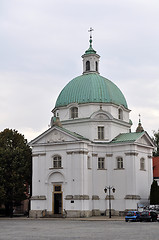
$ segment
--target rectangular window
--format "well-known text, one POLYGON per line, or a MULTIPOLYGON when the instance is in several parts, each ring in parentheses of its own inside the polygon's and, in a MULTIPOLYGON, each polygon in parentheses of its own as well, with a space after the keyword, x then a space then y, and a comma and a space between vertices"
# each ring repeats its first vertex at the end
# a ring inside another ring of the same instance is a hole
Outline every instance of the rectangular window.
POLYGON ((105 169, 105 166, 104 165, 105 159, 101 157, 99 158, 98 159, 98 169, 105 169))
POLYGON ((61 157, 59 156, 55 156, 53 159, 53 168, 61 168, 61 157))
POLYGON ((103 140, 104 138, 104 127, 100 127, 102 126, 98 127, 98 139, 103 140))
POLYGON ((117 158, 117 168, 119 169, 123 169, 123 158, 119 158, 121 157, 117 158))
POLYGON ((140 170, 145 170, 145 162, 144 158, 141 158, 140 161, 140 170))
POLYGON ((91 169, 91 159, 88 155, 87 160, 87 168, 90 169, 91 169))

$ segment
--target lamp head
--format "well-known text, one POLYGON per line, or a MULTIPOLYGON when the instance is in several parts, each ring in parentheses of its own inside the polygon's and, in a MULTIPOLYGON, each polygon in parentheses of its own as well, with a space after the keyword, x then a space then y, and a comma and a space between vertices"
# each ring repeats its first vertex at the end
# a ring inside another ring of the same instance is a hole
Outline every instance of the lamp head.
POLYGON ((107 192, 107 188, 104 188, 104 192, 106 193, 107 192))

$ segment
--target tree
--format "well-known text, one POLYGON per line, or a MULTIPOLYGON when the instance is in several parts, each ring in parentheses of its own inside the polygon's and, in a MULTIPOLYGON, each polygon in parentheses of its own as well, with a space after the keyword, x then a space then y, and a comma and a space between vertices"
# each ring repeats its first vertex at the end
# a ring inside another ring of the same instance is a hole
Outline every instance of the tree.
POLYGON ((159 156, 159 128, 157 132, 155 131, 153 131, 154 136, 152 137, 154 142, 156 146, 156 148, 153 155, 155 156, 159 156))
POLYGON ((19 133, 16 130, 6 129, 0 133, 0 204, 4 204, 6 213, 7 216, 12 215, 13 211, 13 207, 20 204, 26 197, 26 184, 31 184, 32 173, 31 166, 32 165, 31 160, 31 150, 27 143, 27 141, 24 136, 19 133))
POLYGON ((158 205, 159 203, 159 187, 157 183, 158 182, 154 180, 152 184, 151 183, 150 198, 150 205, 158 205))

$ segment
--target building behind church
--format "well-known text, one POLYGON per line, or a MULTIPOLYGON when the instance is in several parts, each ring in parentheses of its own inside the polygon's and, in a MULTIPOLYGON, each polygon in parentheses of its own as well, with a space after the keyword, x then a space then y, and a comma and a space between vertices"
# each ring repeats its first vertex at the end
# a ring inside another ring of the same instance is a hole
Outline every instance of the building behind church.
POLYGON ((131 127, 132 123, 128 116, 130 112, 125 98, 120 89, 111 81, 99 74, 99 61, 100 57, 92 47, 92 37, 90 34, 89 47, 82 56, 83 60, 83 74, 70 81, 62 90, 57 99, 53 112, 53 116, 51 120, 51 127, 29 143, 32 147, 33 160, 33 179, 31 203, 30 217, 54 216, 81 217, 86 217, 94 215, 99 215, 107 213, 109 208, 109 199, 111 199, 112 214, 119 215, 130 209, 137 209, 137 205, 141 203, 148 203, 150 188, 153 179, 152 170, 152 153, 154 145, 147 132, 143 129, 140 121, 136 132, 131 132, 131 127), (115 192, 111 189, 110 194, 103 192, 105 188, 114 188, 115 192))

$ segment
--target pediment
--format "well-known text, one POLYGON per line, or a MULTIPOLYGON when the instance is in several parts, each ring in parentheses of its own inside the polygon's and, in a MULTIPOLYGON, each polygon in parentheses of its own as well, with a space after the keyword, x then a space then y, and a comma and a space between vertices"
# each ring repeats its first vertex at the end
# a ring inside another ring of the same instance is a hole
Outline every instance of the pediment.
POLYGON ((100 113, 96 115, 95 115, 94 119, 105 120, 109 119, 107 115, 105 114, 100 113))
POLYGON ((145 145, 149 145, 149 143, 148 139, 144 136, 140 138, 140 140, 139 138, 137 142, 145 145))
POLYGON ((46 141, 47 143, 56 142, 69 141, 73 139, 71 137, 56 129, 54 129, 51 133, 46 136, 46 141))
POLYGON ((146 132, 145 134, 140 137, 140 138, 136 140, 136 144, 137 143, 148 146, 154 147, 154 144, 152 140, 146 132))
POLYGON ((113 119, 112 115, 109 113, 105 111, 101 110, 100 110, 96 112, 95 112, 91 115, 91 119, 102 120, 106 120, 113 119))
POLYGON ((54 126, 56 127, 53 127, 42 134, 30 142, 30 144, 31 146, 35 144, 48 144, 55 143, 66 142, 75 141, 79 140, 78 136, 75 136, 75 134, 70 132, 69 130, 67 133, 67 131, 61 128, 54 126))

